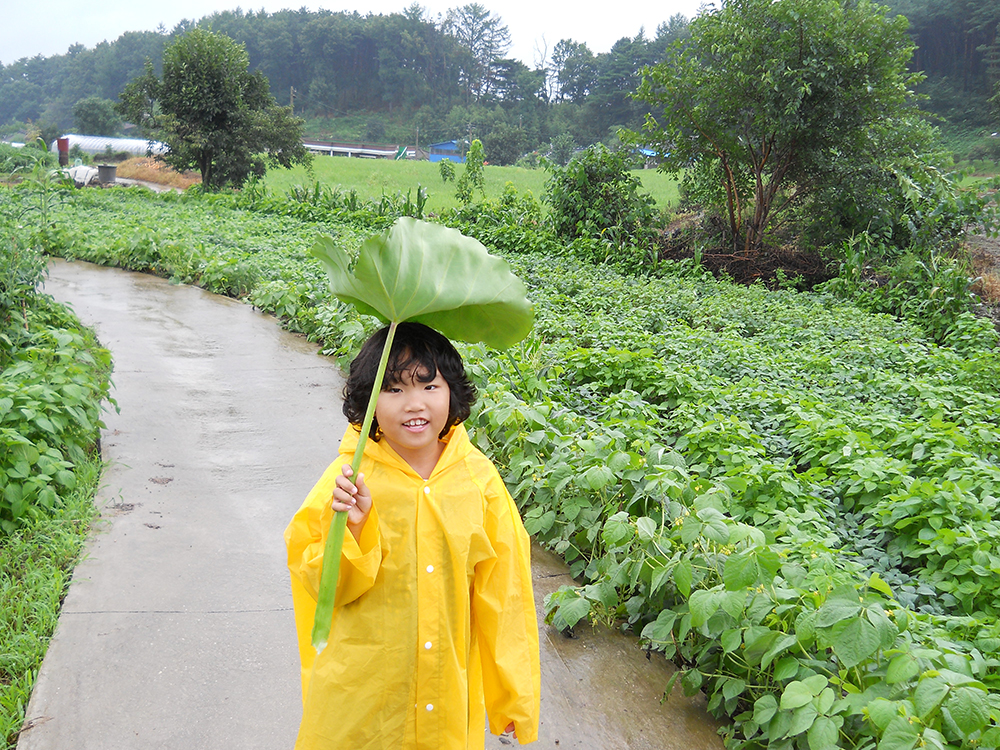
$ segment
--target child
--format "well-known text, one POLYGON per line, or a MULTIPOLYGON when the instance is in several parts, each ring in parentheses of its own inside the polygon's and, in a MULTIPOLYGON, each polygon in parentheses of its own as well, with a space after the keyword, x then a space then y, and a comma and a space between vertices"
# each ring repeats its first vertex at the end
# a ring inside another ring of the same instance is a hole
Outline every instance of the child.
POLYGON ((538 738, 540 680, 537 624, 532 591, 528 538, 514 504, 493 464, 471 444, 463 424, 476 396, 457 351, 445 337, 421 323, 398 324, 357 481, 352 481, 351 463, 388 328, 375 332, 352 363, 345 391, 344 412, 350 423, 341 444, 339 457, 325 472, 285 531, 302 665, 304 711, 295 750, 463 750, 484 747, 486 715, 494 734, 514 731, 522 744, 538 738), (317 656, 310 641, 325 540, 334 510, 349 512, 329 645, 317 656))

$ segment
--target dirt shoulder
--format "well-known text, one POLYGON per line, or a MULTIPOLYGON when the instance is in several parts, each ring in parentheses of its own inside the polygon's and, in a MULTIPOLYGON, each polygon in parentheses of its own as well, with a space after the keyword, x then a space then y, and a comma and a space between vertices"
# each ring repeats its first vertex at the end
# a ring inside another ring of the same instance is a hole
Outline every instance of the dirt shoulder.
POLYGON ((1000 238, 975 234, 967 237, 964 243, 977 278, 971 289, 983 300, 977 313, 991 319, 1000 331, 1000 238))

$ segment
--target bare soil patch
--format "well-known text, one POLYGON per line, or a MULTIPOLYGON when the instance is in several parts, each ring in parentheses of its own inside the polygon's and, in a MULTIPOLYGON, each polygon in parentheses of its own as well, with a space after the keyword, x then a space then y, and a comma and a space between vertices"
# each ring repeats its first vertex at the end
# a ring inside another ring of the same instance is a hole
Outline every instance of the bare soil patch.
POLYGON ((179 173, 164 163, 152 157, 134 157, 118 164, 116 173, 118 177, 166 186, 181 190, 202 182, 199 174, 192 172, 179 173))
POLYGON ((693 215, 685 215, 672 222, 662 234, 659 241, 659 259, 664 260, 680 260, 698 257, 701 265, 715 276, 726 276, 736 283, 746 285, 760 282, 772 289, 790 284, 801 290, 807 290, 836 276, 838 270, 815 252, 802 250, 791 244, 770 247, 758 253, 748 254, 733 251, 729 248, 705 247, 698 251, 691 241, 692 230, 701 218, 693 215))
POLYGON ((969 235, 966 239, 965 248, 977 279, 972 289, 983 300, 978 314, 990 317, 1000 330, 1000 238, 977 235, 969 235))

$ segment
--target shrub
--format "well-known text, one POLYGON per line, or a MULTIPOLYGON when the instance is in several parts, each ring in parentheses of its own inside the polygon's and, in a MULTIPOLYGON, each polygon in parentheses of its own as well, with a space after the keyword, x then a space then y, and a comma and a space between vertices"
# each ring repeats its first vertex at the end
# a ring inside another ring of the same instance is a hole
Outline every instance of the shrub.
POLYGON ((988 319, 977 320, 971 312, 978 297, 972 292, 974 281, 966 264, 936 251, 915 249, 896 259, 895 249, 863 232, 843 243, 840 275, 823 286, 825 290, 852 301, 868 311, 888 314, 909 320, 921 327, 934 342, 952 347, 961 353, 987 350, 996 346, 997 333, 988 319))
POLYGON ((16 172, 30 170, 40 161, 49 166, 54 166, 56 161, 54 156, 47 152, 42 152, 36 149, 19 148, 0 142, 0 175, 9 175, 16 172))
POLYGON ((60 506, 65 493, 72 491, 76 483, 74 470, 77 463, 84 461, 97 436, 100 425, 100 403, 108 396, 109 354, 97 346, 65 309, 45 297, 33 297, 25 313, 27 340, 10 353, 0 379, 0 486, 0 534, 11 532, 24 522, 50 512, 60 506))
MULTIPOLYGON (((621 152, 613 153, 601 144, 589 148, 571 161, 566 167, 551 166, 551 176, 547 183, 547 200, 551 207, 550 218, 557 236, 570 240, 587 238, 600 240, 630 256, 629 247, 643 244, 651 238, 656 216, 653 198, 639 193, 640 182, 629 170, 626 156, 621 152)), ((605 258, 616 257, 619 253, 609 251, 605 258)))
POLYGON ((577 145, 572 135, 568 133, 561 133, 553 138, 550 145, 550 154, 551 160, 561 167, 567 165, 572 158, 577 146, 577 145))
POLYGON ((444 183, 455 180, 455 176, 456 172, 454 164, 450 159, 443 159, 439 164, 439 169, 441 177, 444 183))
POLYGON ((474 191, 477 187, 481 194, 485 197, 485 178, 484 171, 485 153, 481 142, 477 139, 472 142, 466 157, 465 168, 457 183, 456 196, 463 205, 467 205, 472 202, 474 191))
POLYGON ((12 354, 12 350, 18 347, 26 335, 26 312, 33 296, 44 275, 45 262, 35 248, 22 247, 10 238, 4 238, 0 243, 0 367, 4 366, 12 354))
POLYGON ((469 204, 455 210, 445 223, 477 239, 490 249, 513 253, 539 252, 546 254, 556 254, 561 251, 557 239, 543 221, 541 206, 529 192, 519 197, 512 183, 507 182, 500 199, 487 199, 477 204, 469 204))

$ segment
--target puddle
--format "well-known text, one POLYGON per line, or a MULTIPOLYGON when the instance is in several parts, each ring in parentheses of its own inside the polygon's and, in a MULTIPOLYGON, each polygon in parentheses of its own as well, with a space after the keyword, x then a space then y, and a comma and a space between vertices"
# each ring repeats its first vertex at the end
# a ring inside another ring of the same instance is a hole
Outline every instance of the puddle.
MULTIPOLYGON (((544 597, 561 586, 575 583, 562 561, 553 553, 534 545, 532 551, 536 609, 539 613, 542 684, 541 720, 539 741, 530 747, 566 750, 716 750, 724 746, 716 730, 719 725, 706 711, 704 697, 686 698, 678 685, 668 702, 661 702, 665 686, 676 669, 659 654, 645 654, 636 637, 581 623, 575 629, 574 638, 565 637, 543 621, 544 597)), ((518 746, 513 739, 487 736, 486 750, 518 746)))

